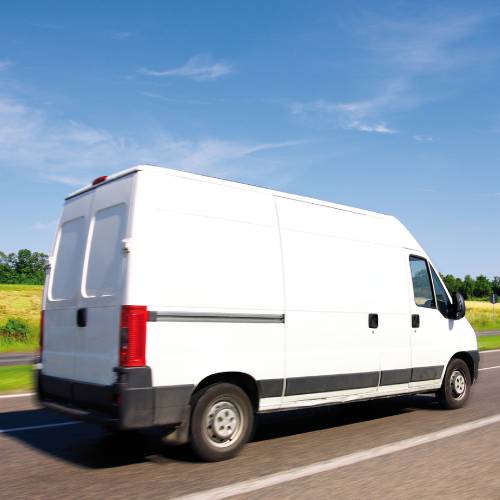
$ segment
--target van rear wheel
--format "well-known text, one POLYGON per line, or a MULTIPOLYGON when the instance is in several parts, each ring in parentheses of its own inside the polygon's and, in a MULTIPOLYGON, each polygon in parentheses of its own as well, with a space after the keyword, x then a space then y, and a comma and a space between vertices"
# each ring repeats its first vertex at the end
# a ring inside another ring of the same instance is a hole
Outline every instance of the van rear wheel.
POLYGON ((442 386, 437 393, 437 397, 440 404, 444 409, 457 409, 463 407, 469 398, 471 385, 471 377, 469 369, 466 363, 461 359, 456 358, 451 360, 446 370, 442 386))
POLYGON ((194 395, 190 429, 190 440, 193 451, 203 460, 211 462, 225 460, 235 456, 249 439, 253 428, 253 410, 250 400, 244 391, 237 386, 226 383, 221 383, 209 386, 201 390, 194 395))

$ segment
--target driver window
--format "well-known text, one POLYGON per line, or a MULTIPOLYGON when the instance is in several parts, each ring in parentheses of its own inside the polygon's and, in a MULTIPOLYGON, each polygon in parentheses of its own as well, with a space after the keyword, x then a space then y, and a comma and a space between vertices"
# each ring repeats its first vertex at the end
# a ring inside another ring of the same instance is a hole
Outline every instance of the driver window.
POLYGON ((415 256, 410 256, 410 263, 415 301, 418 307, 436 308, 431 280, 426 260, 415 256))
POLYGON ((435 270, 431 267, 431 271, 437 303, 438 308, 443 315, 447 317, 450 310, 451 310, 452 304, 447 293, 445 288, 438 276, 435 270))

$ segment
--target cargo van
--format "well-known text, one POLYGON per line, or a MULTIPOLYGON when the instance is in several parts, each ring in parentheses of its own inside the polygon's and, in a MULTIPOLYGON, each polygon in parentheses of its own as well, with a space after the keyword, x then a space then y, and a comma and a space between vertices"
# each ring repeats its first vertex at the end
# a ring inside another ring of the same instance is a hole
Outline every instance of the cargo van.
POLYGON ((201 459, 212 461, 230 458, 250 439, 254 417, 258 413, 416 393, 435 393, 443 408, 459 408, 465 404, 478 373, 479 357, 475 333, 465 317, 463 296, 449 293, 429 257, 405 227, 394 217, 341 205, 181 171, 150 166, 138 166, 107 177, 103 176, 67 197, 49 262, 43 300, 41 358, 38 373, 38 396, 45 406, 82 419, 93 419, 120 430, 161 427, 173 442, 189 442, 201 459))

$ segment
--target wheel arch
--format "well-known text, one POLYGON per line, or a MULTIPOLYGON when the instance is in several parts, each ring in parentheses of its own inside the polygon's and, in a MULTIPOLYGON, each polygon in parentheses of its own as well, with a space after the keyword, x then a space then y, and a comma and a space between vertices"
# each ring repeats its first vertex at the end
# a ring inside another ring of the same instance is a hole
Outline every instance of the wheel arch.
POLYGON ((238 372, 222 372, 209 375, 200 381, 196 386, 193 392, 193 396, 202 389, 217 383, 229 383, 237 386, 246 393, 250 400, 254 411, 258 411, 259 403, 259 389, 256 380, 249 374, 242 372, 238 372))

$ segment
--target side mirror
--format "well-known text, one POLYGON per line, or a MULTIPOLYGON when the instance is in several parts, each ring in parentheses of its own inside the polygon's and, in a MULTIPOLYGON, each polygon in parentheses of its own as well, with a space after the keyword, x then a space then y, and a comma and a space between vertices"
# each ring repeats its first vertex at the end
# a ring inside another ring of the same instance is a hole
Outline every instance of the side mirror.
POLYGON ((462 294, 458 292, 454 292, 452 295, 452 307, 450 313, 450 319, 458 320, 463 318, 465 316, 466 308, 465 302, 462 294))

